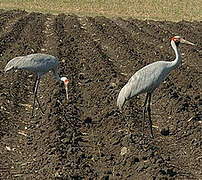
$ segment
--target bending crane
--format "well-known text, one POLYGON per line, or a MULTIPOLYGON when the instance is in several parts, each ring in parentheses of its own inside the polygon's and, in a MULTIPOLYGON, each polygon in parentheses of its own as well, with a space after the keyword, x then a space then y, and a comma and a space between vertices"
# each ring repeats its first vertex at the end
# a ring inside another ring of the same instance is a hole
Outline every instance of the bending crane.
POLYGON ((69 82, 69 80, 65 77, 59 77, 58 72, 58 61, 56 57, 47 54, 43 54, 37 53, 36 54, 32 54, 25 56, 16 57, 9 61, 6 66, 4 70, 6 72, 12 69, 24 69, 37 74, 37 75, 34 87, 34 97, 32 109, 32 117, 34 116, 35 100, 37 100, 37 102, 42 113, 43 114, 44 114, 37 97, 37 93, 38 87, 40 81, 40 77, 44 74, 51 70, 52 70, 57 80, 60 80, 64 82, 64 86, 65 86, 67 101, 68 99, 68 91, 67 86, 69 82))

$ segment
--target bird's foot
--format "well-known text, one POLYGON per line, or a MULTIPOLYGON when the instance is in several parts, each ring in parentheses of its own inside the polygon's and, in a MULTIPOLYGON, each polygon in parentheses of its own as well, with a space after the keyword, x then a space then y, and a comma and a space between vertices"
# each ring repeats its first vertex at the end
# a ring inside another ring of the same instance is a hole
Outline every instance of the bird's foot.
POLYGON ((144 132, 142 132, 142 139, 144 139, 144 132))
POLYGON ((45 112, 43 111, 41 111, 42 115, 45 115, 45 112))
POLYGON ((30 116, 30 119, 33 119, 34 117, 34 115, 32 113, 30 116))
POLYGON ((44 114, 45 116, 45 113, 39 104, 39 108, 43 116, 44 114))
POLYGON ((146 142, 144 138, 140 141, 140 143, 138 144, 142 145, 142 146, 146 144, 146 142))
POLYGON ((154 139, 154 138, 153 134, 150 134, 150 138, 153 139, 154 139))

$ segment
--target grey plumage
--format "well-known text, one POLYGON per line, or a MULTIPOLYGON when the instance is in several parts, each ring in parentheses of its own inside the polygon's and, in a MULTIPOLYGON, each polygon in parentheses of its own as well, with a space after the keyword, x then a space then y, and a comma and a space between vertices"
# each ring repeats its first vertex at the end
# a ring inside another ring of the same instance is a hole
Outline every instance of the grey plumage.
POLYGON ((158 87, 166 76, 172 69, 168 67, 170 66, 169 62, 161 61, 157 61, 159 62, 155 62, 144 67, 135 73, 129 80, 126 85, 122 88, 120 92, 117 101, 117 105, 121 110, 126 100, 143 93, 149 92, 152 93, 154 89, 158 87))
POLYGON ((9 61, 6 66, 4 70, 6 72, 12 69, 24 69, 33 72, 43 74, 47 72, 52 69, 52 70, 56 70, 58 67, 58 59, 53 56, 46 54, 42 54, 38 53, 36 54, 32 54, 25 56, 16 57, 9 61))
POLYGON ((185 40, 178 36, 176 36, 171 39, 171 45, 175 52, 176 58, 175 60, 170 62, 166 61, 161 61, 155 62, 144 67, 135 73, 121 90, 118 96, 117 101, 117 106, 119 107, 120 111, 127 100, 138 95, 143 93, 147 93, 146 99, 144 104, 143 113, 143 123, 142 133, 144 133, 144 125, 146 106, 148 100, 148 110, 150 125, 151 135, 153 138, 152 125, 150 110, 151 93, 160 85, 165 78, 169 72, 178 67, 181 63, 181 56, 177 48, 180 42, 192 45, 194 45, 194 44, 190 42, 185 40))
POLYGON ((42 109, 38 100, 37 95, 38 86, 40 79, 41 76, 51 70, 52 70, 57 80, 59 80, 63 81, 65 86, 67 99, 68 99, 67 85, 69 81, 66 77, 64 77, 60 78, 58 74, 58 59, 55 57, 51 55, 46 54, 36 53, 37 54, 32 54, 25 56, 16 57, 9 61, 6 66, 4 70, 5 72, 9 71, 13 69, 23 69, 37 74, 37 77, 35 82, 34 95, 34 99, 32 111, 32 118, 34 114, 35 100, 36 99, 39 105, 39 107, 42 113, 43 113, 42 109))

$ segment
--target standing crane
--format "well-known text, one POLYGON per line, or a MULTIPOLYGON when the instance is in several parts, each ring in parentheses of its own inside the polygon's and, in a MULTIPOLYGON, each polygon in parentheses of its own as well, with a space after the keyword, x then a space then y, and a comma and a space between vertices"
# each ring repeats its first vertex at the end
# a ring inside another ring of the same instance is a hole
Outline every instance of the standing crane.
POLYGON ((150 135, 153 139, 152 123, 151 116, 151 110, 150 106, 151 98, 153 92, 162 82, 166 76, 169 73, 180 65, 182 60, 180 52, 178 51, 178 47, 180 43, 191 44, 189 45, 194 45, 194 44, 181 38, 180 36, 174 36, 171 40, 171 45, 174 51, 176 56, 175 60, 171 61, 172 62, 164 61, 158 61, 150 64, 137 71, 129 80, 126 84, 121 90, 118 96, 117 102, 117 106, 119 107, 120 111, 127 100, 138 95, 143 93, 147 93, 143 108, 143 113, 142 130, 142 134, 144 137, 144 130, 145 116, 147 101, 148 103, 148 109, 147 107, 149 121, 150 123, 150 135))
POLYGON ((42 113, 43 115, 44 113, 40 105, 37 95, 38 86, 40 81, 41 76, 46 73, 52 70, 57 80, 60 80, 64 82, 64 86, 65 86, 67 101, 68 99, 68 90, 67 86, 69 82, 69 80, 65 77, 59 77, 58 72, 58 61, 56 57, 47 54, 35 53, 37 54, 32 54, 25 56, 16 57, 9 61, 6 66, 4 70, 6 72, 12 69, 24 69, 37 74, 37 75, 34 86, 34 97, 33 101, 32 112, 31 116, 33 117, 34 116, 35 100, 37 100, 37 102, 42 113))

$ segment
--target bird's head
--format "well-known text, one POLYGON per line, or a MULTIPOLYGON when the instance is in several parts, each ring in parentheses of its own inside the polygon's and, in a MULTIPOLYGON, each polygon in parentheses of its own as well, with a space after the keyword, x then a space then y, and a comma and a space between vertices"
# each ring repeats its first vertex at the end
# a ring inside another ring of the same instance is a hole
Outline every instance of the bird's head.
POLYGON ((181 43, 192 45, 196 45, 184 39, 179 36, 175 36, 171 39, 171 43, 173 41, 177 47, 178 45, 179 47, 180 42, 181 43))
POLYGON ((67 100, 68 100, 68 89, 69 79, 65 78, 67 77, 62 77, 61 80, 62 82, 63 80, 64 84, 65 87, 67 100))
POLYGON ((69 79, 65 78, 67 77, 62 77, 61 79, 64 83, 64 84, 66 87, 69 82, 69 79))

